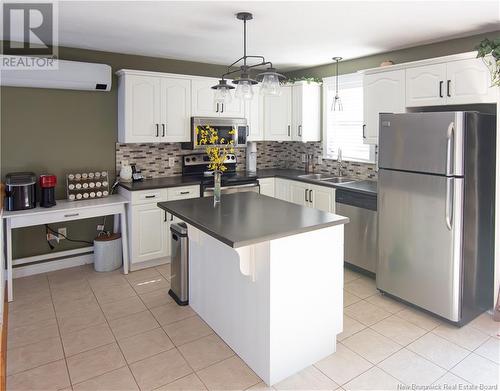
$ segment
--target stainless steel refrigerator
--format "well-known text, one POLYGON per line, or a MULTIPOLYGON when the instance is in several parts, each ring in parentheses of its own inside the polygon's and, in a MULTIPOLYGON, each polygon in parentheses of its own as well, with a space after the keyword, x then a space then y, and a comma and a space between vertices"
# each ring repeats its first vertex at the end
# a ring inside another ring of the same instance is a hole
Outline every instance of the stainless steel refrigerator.
POLYGON ((379 290, 433 313, 458 325, 466 323, 493 305, 495 176, 495 116, 476 112, 428 112, 424 113, 380 114, 378 206, 379 220, 378 259, 376 283, 379 290))

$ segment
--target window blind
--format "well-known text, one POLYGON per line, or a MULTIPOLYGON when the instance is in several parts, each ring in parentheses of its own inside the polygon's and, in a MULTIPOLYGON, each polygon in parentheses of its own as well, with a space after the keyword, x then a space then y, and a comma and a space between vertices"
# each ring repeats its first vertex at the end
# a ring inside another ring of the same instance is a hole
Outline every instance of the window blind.
POLYGON ((324 158, 337 159, 338 151, 340 147, 342 150, 342 158, 346 160, 365 162, 374 162, 374 148, 370 145, 363 144, 363 96, 362 75, 358 74, 349 74, 339 76, 339 94, 343 107, 343 111, 332 111, 332 106, 335 95, 335 77, 323 78, 323 85, 324 141, 324 158))

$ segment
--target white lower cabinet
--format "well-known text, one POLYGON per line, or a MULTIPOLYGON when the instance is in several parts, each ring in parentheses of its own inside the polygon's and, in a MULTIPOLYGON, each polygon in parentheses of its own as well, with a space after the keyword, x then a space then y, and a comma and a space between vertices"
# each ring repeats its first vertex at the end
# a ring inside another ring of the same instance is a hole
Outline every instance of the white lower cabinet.
POLYGON ((290 201, 290 183, 291 181, 280 178, 276 178, 275 181, 275 198, 277 198, 286 201, 290 201))
POLYGON ((335 212, 335 189, 331 187, 318 185, 314 185, 303 182, 278 178, 275 179, 275 197, 287 201, 300 205, 314 208, 329 212, 335 212))
POLYGON ((275 197, 275 179, 273 178, 265 178, 257 180, 259 181, 260 190, 260 194, 272 197, 275 197))
POLYGON ((168 237, 167 214, 154 203, 145 204, 132 206, 129 221, 131 246, 131 263, 138 263, 148 261, 152 259, 161 258, 165 257, 169 255, 169 241, 164 239, 168 237))
POLYGON ((143 262, 153 262, 156 264, 167 263, 170 259, 171 252, 170 245, 170 225, 181 221, 157 206, 158 201, 159 202, 189 198, 195 198, 200 196, 199 185, 176 187, 165 189, 156 189, 148 191, 129 191, 123 188, 119 188, 119 193, 126 197, 130 202, 127 207, 127 223, 129 235, 129 250, 132 269, 143 262))

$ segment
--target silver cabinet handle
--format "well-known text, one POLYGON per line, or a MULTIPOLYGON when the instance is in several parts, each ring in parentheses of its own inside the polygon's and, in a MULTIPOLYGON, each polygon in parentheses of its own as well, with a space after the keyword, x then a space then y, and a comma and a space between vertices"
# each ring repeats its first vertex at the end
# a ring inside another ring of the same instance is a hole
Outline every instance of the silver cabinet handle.
POLYGON ((454 178, 450 177, 451 178, 446 178, 446 186, 445 209, 445 219, 447 228, 451 231, 452 230, 453 220, 453 211, 454 195, 453 197, 454 191, 454 178))
POLYGON ((219 112, 219 104, 217 101, 216 106, 216 112, 219 112))
POLYGON ((448 127, 447 132, 446 139, 447 137, 446 156, 446 163, 445 172, 447 176, 452 175, 452 171, 453 167, 454 159, 453 142, 454 138, 454 122, 451 122, 448 127))
POLYGON ((313 196, 313 190, 311 190, 313 189, 309 190, 309 202, 312 203, 313 201, 312 194, 313 196))
POLYGON ((191 193, 188 191, 181 191, 180 194, 183 195, 191 193))
POLYGON ((366 124, 363 124, 362 127, 362 135, 363 139, 367 139, 366 138, 365 132, 366 124))
POLYGON ((156 195, 146 195, 145 198, 147 199, 156 198, 156 195))
POLYGON ((165 137, 166 131, 166 124, 162 124, 162 137, 165 137))
POLYGON ((442 89, 443 85, 443 81, 440 81, 439 84, 439 97, 442 98, 443 98, 442 89))
POLYGON ((164 222, 167 222, 167 212, 168 211, 164 210, 164 222))
POLYGON ((221 113, 225 112, 224 111, 224 103, 221 103, 221 113))
POLYGON ((451 97, 450 90, 451 80, 447 80, 447 97, 451 97))
POLYGON ((308 197, 307 199, 308 189, 305 189, 305 201, 308 202, 309 202, 308 197))
POLYGON ((173 221, 174 218, 173 214, 170 214, 170 221, 173 221))
POLYGON ((247 125, 246 128, 246 136, 249 137, 249 133, 250 133, 249 129, 249 125, 247 125))
POLYGON ((288 128, 288 136, 290 136, 290 133, 291 127, 289 124, 287 130, 288 128))
POLYGON ((159 137, 159 124, 156 124, 156 137, 159 137))
POLYGON ((79 216, 79 213, 74 213, 70 214, 65 214, 64 217, 74 217, 79 216))
POLYGON ((302 135, 302 125, 298 125, 298 136, 301 137, 302 135))

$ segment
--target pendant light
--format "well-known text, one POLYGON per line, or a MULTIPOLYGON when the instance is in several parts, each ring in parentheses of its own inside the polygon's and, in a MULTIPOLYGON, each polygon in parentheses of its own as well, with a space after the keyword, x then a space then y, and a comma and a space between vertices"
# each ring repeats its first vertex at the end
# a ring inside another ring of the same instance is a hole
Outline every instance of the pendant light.
POLYGON ((243 21, 243 56, 228 66, 228 71, 222 75, 221 79, 217 85, 212 87, 216 92, 213 98, 218 102, 227 103, 231 96, 229 89, 235 88, 228 85, 225 77, 235 73, 240 72, 240 76, 231 82, 236 85, 234 96, 244 100, 251 100, 254 94, 253 87, 258 81, 262 82, 260 93, 267 95, 277 95, 281 94, 280 81, 286 79, 284 75, 277 73, 271 62, 266 61, 263 56, 247 55, 247 48, 246 25, 247 21, 253 19, 253 14, 246 12, 240 12, 236 14, 236 18, 243 21), (260 73, 254 80, 250 75, 249 70, 261 66, 268 66, 264 73, 260 73), (261 61, 255 64, 248 65, 247 59, 258 59, 261 61), (244 62, 237 70, 230 69, 242 61, 244 62))
POLYGON ((336 63, 336 79, 335 96, 333 102, 332 101, 331 111, 343 111, 343 106, 338 92, 339 88, 339 79, 338 81, 339 75, 339 61, 342 60, 342 57, 334 57, 332 58, 336 63))

